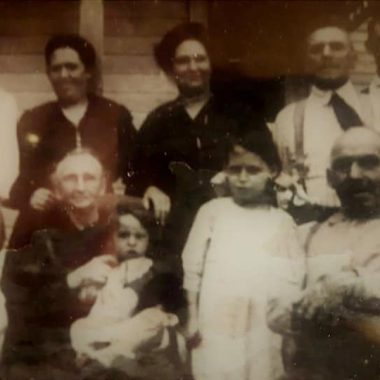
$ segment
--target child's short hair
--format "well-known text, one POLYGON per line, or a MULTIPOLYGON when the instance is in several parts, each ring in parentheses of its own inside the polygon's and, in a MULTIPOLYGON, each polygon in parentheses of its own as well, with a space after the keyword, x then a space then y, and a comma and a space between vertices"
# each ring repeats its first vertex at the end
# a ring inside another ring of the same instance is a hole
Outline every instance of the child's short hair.
POLYGON ((114 215, 114 221, 113 225, 115 231, 117 231, 119 224, 120 217, 124 215, 131 215, 135 217, 141 224, 146 230, 149 236, 149 248, 147 254, 149 257, 152 253, 152 248, 157 249, 162 233, 160 225, 157 222, 152 211, 151 210, 147 210, 141 205, 137 203, 131 204, 130 202, 121 200, 117 203, 116 208, 114 215))
POLYGON ((141 205, 136 204, 132 205, 127 202, 120 201, 116 206, 116 211, 117 223, 121 216, 130 214, 140 221, 140 222, 149 233, 156 224, 153 213, 149 210, 147 210, 141 205))
POLYGON ((281 165, 280 160, 277 149, 273 141, 269 132, 265 130, 255 130, 247 133, 241 137, 237 137, 232 139, 229 145, 228 160, 237 145, 240 146, 246 150, 259 156, 268 166, 272 171, 277 172, 281 171, 281 165))

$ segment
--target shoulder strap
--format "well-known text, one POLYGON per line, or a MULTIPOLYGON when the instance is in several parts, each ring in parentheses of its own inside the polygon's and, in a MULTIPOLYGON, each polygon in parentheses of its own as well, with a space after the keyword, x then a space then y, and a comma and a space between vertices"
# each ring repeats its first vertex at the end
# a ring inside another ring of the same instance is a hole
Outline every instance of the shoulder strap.
POLYGON ((306 103, 306 99, 301 100, 295 103, 294 115, 294 132, 295 152, 295 156, 297 161, 302 160, 304 156, 304 120, 306 103))
POLYGON ((306 253, 308 256, 308 252, 310 248, 311 242, 316 233, 320 228, 322 224, 322 223, 317 222, 312 226, 311 227, 309 231, 305 240, 304 247, 306 253))
POLYGON ((294 169, 298 172, 299 178, 299 182, 306 191, 306 184, 305 180, 307 175, 308 170, 306 166, 304 165, 305 161, 304 142, 304 121, 305 115, 306 99, 303 99, 295 104, 294 115, 294 141, 295 145, 294 156, 294 169))

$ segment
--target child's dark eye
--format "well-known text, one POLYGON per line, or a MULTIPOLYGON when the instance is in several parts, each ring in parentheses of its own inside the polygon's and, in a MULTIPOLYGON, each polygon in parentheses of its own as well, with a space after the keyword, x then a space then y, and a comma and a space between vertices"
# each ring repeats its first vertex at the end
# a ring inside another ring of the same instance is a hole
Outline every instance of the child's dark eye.
POLYGON ((233 175, 235 174, 239 174, 241 172, 242 168, 241 166, 231 166, 227 168, 228 173, 233 175))
POLYGON ((129 237, 130 235, 130 233, 128 232, 119 232, 118 235, 119 238, 121 238, 125 239, 129 237))
POLYGON ((245 169, 248 173, 254 175, 252 174, 256 174, 262 171, 261 170, 259 167, 255 166, 246 166, 245 169))
POLYGON ((254 165, 241 166, 235 165, 237 166, 231 166, 227 168, 228 173, 231 175, 239 175, 243 170, 244 169, 248 174, 253 175, 257 174, 263 170, 259 167, 254 165))

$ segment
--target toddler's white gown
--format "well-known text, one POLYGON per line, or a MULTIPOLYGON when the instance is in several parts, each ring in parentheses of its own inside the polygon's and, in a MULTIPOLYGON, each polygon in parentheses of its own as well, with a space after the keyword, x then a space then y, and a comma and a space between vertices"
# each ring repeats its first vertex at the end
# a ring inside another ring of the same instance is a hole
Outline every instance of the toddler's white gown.
POLYGON ((275 380, 278 363, 274 363, 276 355, 280 357, 280 336, 273 333, 268 326, 268 302, 277 305, 279 315, 284 312, 282 305, 291 305, 291 300, 298 298, 304 275, 304 255, 299 245, 294 224, 290 216, 280 209, 268 207, 245 208, 238 205, 230 198, 219 198, 209 202, 200 209, 183 252, 183 263, 185 275, 184 284, 185 289, 199 293, 199 327, 202 338, 202 344, 193 351, 192 362, 195 379, 236 380, 275 380))

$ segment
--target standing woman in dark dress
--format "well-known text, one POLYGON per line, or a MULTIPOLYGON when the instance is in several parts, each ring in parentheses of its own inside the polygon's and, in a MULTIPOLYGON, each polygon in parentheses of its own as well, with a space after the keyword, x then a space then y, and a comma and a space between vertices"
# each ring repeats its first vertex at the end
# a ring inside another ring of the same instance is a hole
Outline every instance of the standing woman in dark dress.
POLYGON ((180 95, 176 99, 158 107, 149 114, 138 133, 135 166, 136 172, 134 178, 135 188, 143 199, 146 207, 153 207, 157 218, 166 225, 166 241, 165 248, 178 257, 196 212, 199 207, 214 195, 209 180, 223 168, 231 139, 241 136, 246 132, 256 129, 258 138, 271 142, 268 147, 273 153, 273 160, 278 162, 277 154, 269 132, 264 122, 258 121, 257 115, 253 114, 250 108, 233 102, 224 103, 218 96, 211 93, 210 87, 211 65, 206 31, 202 25, 197 23, 188 23, 180 25, 169 31, 155 48, 155 56, 157 63, 177 86, 180 95))
POLYGON ((124 107, 112 101, 96 95, 91 91, 96 65, 96 54, 94 48, 88 41, 77 35, 61 35, 50 38, 45 49, 45 57, 47 74, 57 97, 57 101, 47 103, 25 112, 18 123, 18 141, 20 152, 20 173, 11 190, 10 197, 11 205, 20 211, 10 241, 10 247, 17 248, 29 243, 31 233, 35 230, 44 227, 44 214, 53 208, 56 202, 53 194, 49 189, 49 177, 52 167, 70 151, 76 148, 84 147, 92 149, 98 156, 113 181, 119 178, 126 179, 130 170, 130 156, 135 143, 135 133, 130 112, 124 107))

